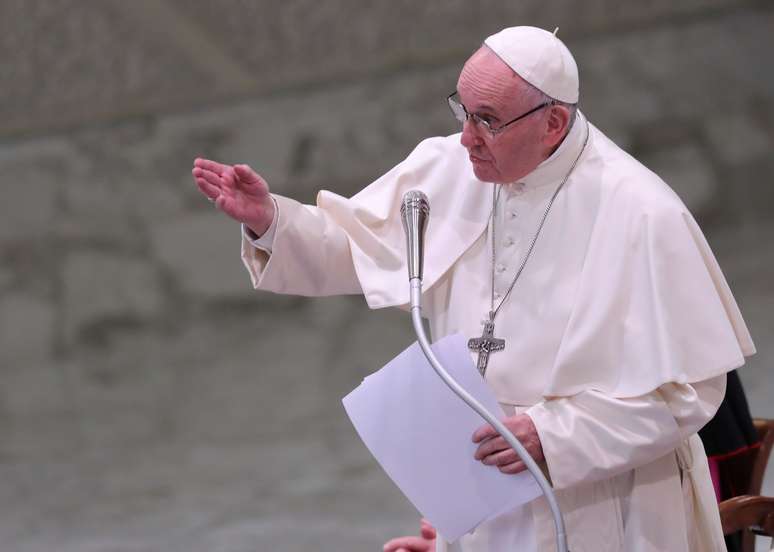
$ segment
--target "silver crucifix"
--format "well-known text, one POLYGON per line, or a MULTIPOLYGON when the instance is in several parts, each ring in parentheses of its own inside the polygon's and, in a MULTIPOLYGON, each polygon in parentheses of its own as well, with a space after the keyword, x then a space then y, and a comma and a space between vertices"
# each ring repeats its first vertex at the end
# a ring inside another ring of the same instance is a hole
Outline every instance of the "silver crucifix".
POLYGON ((478 352, 478 358, 477 367, 482 376, 485 374, 487 368, 489 353, 505 349, 505 339, 494 338, 493 334, 494 330, 494 322, 491 318, 488 320, 484 321, 484 328, 482 336, 478 338, 471 338, 468 342, 468 346, 470 350, 478 352))

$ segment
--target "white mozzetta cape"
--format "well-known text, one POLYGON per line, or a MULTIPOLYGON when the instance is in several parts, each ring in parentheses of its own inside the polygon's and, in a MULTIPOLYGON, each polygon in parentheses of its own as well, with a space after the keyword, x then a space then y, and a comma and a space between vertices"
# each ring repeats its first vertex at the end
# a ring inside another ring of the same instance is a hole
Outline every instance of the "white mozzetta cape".
MULTIPOLYGON (((499 238, 508 205, 522 202, 520 228, 506 229, 523 253, 552 194, 579 155, 579 162, 557 197, 525 269, 496 320, 495 336, 506 338, 506 350, 491 354, 486 378, 504 407, 531 415, 539 432, 551 480, 559 490, 572 550, 724 550, 699 437, 685 441, 713 415, 724 393, 724 373, 741 365, 755 348, 724 278, 697 224, 680 200, 661 179, 615 145, 581 115, 558 151, 518 184, 523 193, 513 193, 514 186, 506 185, 495 215, 499 238), (653 502, 669 498, 680 515, 653 502)), ((282 293, 309 295, 363 293, 370 307, 403 306, 409 301, 404 236, 398 214, 402 194, 413 188, 427 193, 431 208, 426 243, 423 303, 434 337, 459 332, 469 337, 481 335, 481 321, 488 311, 491 285, 491 246, 488 224, 492 207, 492 184, 477 181, 458 135, 424 140, 402 163, 350 199, 321 191, 315 208, 276 195, 279 217, 271 256, 243 241, 242 255, 256 288, 282 293)), ((482 527, 462 544, 464 550, 499 551, 507 520, 482 527)), ((537 550, 552 550, 552 528, 543 504, 533 503, 537 550)), ((504 271, 499 286, 507 288, 522 254, 514 254, 514 265, 504 271)), ((506 250, 497 243, 499 260, 506 250)))

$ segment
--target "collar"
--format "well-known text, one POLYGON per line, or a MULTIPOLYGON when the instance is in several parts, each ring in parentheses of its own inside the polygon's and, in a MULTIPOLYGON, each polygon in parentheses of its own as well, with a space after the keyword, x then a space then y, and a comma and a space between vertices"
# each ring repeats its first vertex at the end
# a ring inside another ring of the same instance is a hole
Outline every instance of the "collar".
POLYGON ((528 189, 554 183, 563 180, 583 148, 589 130, 587 120, 583 114, 578 109, 575 121, 569 133, 552 155, 541 163, 530 173, 515 183, 506 185, 506 189, 513 187, 519 189, 528 189))

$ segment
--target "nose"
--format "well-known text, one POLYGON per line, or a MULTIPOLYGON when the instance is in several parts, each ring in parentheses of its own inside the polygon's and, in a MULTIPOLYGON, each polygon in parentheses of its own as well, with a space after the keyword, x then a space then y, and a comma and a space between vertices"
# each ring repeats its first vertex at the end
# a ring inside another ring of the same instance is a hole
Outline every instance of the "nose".
POLYGON ((462 132, 460 142, 466 149, 474 148, 483 144, 483 140, 479 133, 479 128, 471 118, 468 118, 463 124, 462 132))

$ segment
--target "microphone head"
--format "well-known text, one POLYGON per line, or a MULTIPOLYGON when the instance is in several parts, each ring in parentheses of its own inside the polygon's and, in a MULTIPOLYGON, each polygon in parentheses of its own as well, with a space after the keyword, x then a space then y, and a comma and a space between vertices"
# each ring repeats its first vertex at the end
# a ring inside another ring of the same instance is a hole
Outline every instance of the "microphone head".
POLYGON ((426 195, 419 190, 410 190, 404 194, 400 208, 403 227, 406 234, 409 279, 422 278, 423 268, 424 237, 429 213, 429 203, 426 195))
POLYGON ((403 222, 404 230, 406 230, 409 223, 410 218, 416 215, 422 217, 422 222, 424 222, 429 214, 429 203, 426 195, 422 192, 418 190, 410 190, 404 194, 401 205, 400 210, 403 222))

